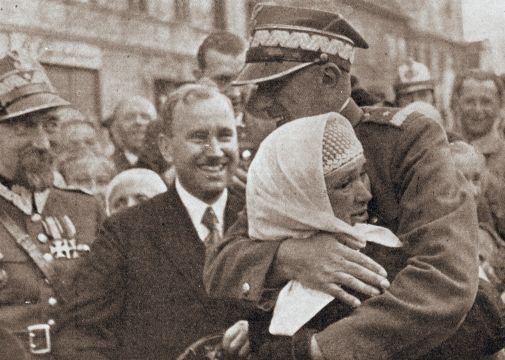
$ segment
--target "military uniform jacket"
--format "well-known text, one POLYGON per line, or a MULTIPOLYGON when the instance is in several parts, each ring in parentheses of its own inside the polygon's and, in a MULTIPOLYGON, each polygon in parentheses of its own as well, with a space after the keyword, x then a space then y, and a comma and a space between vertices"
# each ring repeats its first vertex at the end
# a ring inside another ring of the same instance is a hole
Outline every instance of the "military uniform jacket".
MULTIPOLYGON (((378 225, 387 226, 401 238, 407 258, 407 265, 391 283, 390 289, 383 294, 366 301, 348 317, 331 325, 315 336, 326 359, 409 359, 425 353, 439 344, 455 332, 474 301, 478 285, 477 272, 477 219, 474 201, 466 190, 464 178, 456 170, 451 160, 447 141, 442 128, 433 121, 417 113, 406 115, 399 110, 387 108, 371 108, 366 110, 354 129, 363 145, 374 198, 369 207, 371 215, 379 218, 378 225)), ((208 291, 214 296, 237 298, 261 304, 268 292, 266 280, 280 242, 268 241, 257 242, 247 239, 247 220, 244 214, 234 225, 218 248, 207 253, 204 282, 208 291)))
MULTIPOLYGON (((5 196, 0 196, 0 207, 28 235, 56 272, 56 278, 67 290, 72 286, 77 268, 83 258, 89 255, 89 249, 96 236, 96 231, 102 218, 102 212, 94 197, 75 191, 66 191, 54 188, 50 190, 45 204, 40 212, 34 211, 30 214, 31 206, 17 206, 16 202, 8 201, 5 196)), ((57 323, 60 314, 63 294, 59 294, 46 280, 44 275, 29 256, 17 243, 1 222, 0 224, 0 251, 3 255, 0 266, 6 275, 0 286, 0 324, 11 332, 26 331, 27 326, 37 324, 57 323)), ((4 195, 9 193, 2 184, 4 195)))
MULTIPOLYGON (((221 300, 209 299, 203 287, 202 276, 205 254, 205 249, 177 192, 173 185, 168 191, 109 219, 105 222, 92 249, 93 257, 86 262, 76 288, 79 292, 79 299, 69 310, 80 332, 96 338, 88 342, 89 346, 82 346, 82 358, 96 358, 98 352, 110 358, 129 359, 175 359, 188 346, 203 336, 221 332, 238 320, 225 302, 221 300)), ((229 193, 225 211, 225 228, 235 221, 237 212, 242 208, 243 201, 229 193)), ((76 336, 78 342, 83 337, 76 336)))

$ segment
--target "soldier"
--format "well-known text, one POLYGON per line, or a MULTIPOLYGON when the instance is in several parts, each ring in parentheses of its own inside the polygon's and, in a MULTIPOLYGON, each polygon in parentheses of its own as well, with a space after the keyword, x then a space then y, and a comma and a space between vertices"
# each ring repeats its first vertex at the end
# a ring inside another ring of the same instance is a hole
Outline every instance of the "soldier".
POLYGON ((453 166, 446 137, 434 122, 418 113, 410 114, 391 108, 360 109, 350 98, 350 70, 355 48, 368 48, 367 43, 346 20, 336 14, 313 10, 260 4, 254 11, 252 36, 245 67, 238 79, 237 84, 255 83, 259 86, 247 107, 257 115, 277 120, 278 126, 294 119, 337 111, 350 120, 364 148, 374 198, 369 207, 372 222, 389 228, 399 236, 409 257, 407 266, 389 283, 379 265, 344 243, 351 245, 352 241, 342 236, 336 242, 334 237, 324 234, 315 235, 311 241, 288 239, 281 241, 258 242, 248 239, 247 218, 242 215, 223 241, 208 250, 204 275, 205 288, 211 295, 250 301, 267 310, 272 308, 272 290, 290 280, 296 279, 308 286, 328 293, 340 300, 360 308, 348 317, 315 334, 300 334, 272 352, 272 358, 379 359, 415 358, 424 354, 455 333, 471 307, 478 289, 477 222, 475 206, 465 186, 465 180, 453 166), (361 304, 357 298, 346 292, 346 288, 374 297, 361 304), (380 293, 379 288, 389 289, 380 293))
POLYGON ((71 105, 56 93, 40 64, 28 56, 18 52, 10 52, 0 59, 0 148, 2 152, 0 159, 0 252, 2 256, 0 263, 0 325, 19 339, 28 354, 28 358, 40 358, 51 359, 58 358, 58 352, 70 352, 62 342, 54 336, 54 329, 57 324, 62 305, 72 297, 71 287, 76 269, 82 258, 88 255, 98 222, 103 217, 98 205, 92 197, 77 191, 63 190, 53 187, 53 139, 57 134, 60 109, 71 105))
POLYGON ((434 90, 434 83, 431 78, 430 72, 426 65, 409 59, 407 63, 401 65, 398 70, 398 77, 394 87, 396 98, 396 106, 403 107, 413 102, 422 101, 435 105, 434 90))

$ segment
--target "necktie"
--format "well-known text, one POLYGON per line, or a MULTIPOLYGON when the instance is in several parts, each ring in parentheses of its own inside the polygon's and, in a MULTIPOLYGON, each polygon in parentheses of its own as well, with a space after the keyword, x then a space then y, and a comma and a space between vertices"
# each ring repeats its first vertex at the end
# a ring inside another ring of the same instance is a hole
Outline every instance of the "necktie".
POLYGON ((201 223, 209 229, 209 233, 204 241, 205 246, 209 246, 218 243, 221 238, 218 225, 219 221, 211 206, 208 206, 202 218, 201 223))

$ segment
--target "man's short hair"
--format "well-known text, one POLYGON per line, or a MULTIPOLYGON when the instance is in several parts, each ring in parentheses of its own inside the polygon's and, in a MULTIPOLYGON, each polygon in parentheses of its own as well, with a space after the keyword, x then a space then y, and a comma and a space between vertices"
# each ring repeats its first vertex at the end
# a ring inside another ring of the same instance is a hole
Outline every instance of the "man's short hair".
POLYGON ((208 35, 204 40, 198 49, 197 58, 199 69, 203 71, 206 67, 206 58, 208 50, 214 50, 223 54, 237 56, 241 54, 245 49, 246 45, 243 39, 239 36, 227 31, 216 31, 208 35))
POLYGON ((457 75, 454 81, 451 98, 451 108, 455 109, 457 105, 457 102, 460 96, 464 81, 467 79, 474 79, 480 81, 493 81, 495 84, 500 105, 502 105, 503 101, 504 86, 502 81, 500 77, 493 72, 476 69, 469 69, 457 75))
POLYGON ((170 137, 173 137, 173 131, 174 111, 176 106, 181 102, 185 105, 191 105, 201 101, 217 97, 221 97, 229 103, 230 109, 233 109, 231 102, 228 98, 220 93, 217 88, 211 86, 200 84, 188 84, 182 86, 170 94, 161 111, 162 127, 164 134, 170 137))

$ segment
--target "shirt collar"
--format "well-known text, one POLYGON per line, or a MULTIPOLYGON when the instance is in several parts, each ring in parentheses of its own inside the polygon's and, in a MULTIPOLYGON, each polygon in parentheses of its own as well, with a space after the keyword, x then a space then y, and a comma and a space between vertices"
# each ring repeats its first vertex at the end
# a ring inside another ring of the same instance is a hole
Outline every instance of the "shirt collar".
POLYGON ((136 164, 138 161, 139 157, 135 154, 127 150, 124 150, 124 154, 126 158, 130 165, 136 165, 136 164))
POLYGON ((217 200, 212 204, 208 204, 197 198, 193 195, 188 192, 182 185, 176 176, 175 184, 176 190, 183 204, 187 210, 194 225, 197 231, 200 226, 202 226, 201 221, 204 214, 208 206, 211 206, 215 213, 219 221, 221 229, 224 223, 224 214, 227 200, 228 196, 228 191, 229 190, 225 189, 217 200))

